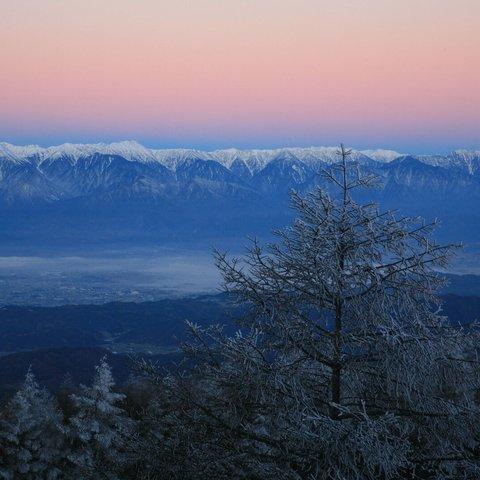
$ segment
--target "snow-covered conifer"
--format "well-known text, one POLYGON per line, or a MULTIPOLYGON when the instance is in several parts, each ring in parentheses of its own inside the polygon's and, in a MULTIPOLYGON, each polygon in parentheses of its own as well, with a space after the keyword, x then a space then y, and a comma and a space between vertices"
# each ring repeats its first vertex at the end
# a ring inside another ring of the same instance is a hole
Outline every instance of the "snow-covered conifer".
POLYGON ((125 452, 126 440, 132 426, 131 420, 126 417, 122 408, 118 406, 125 396, 113 390, 114 380, 109 365, 104 357, 96 368, 96 373, 91 387, 82 386, 79 394, 71 395, 77 412, 70 420, 70 428, 71 448, 68 456, 79 478, 105 478, 112 479, 117 478, 117 472, 123 468, 127 459, 125 452))
POLYGON ((177 412, 178 432, 192 432, 182 437, 200 478, 233 478, 320 479, 331 480, 421 478, 443 479, 476 478, 480 477, 479 411, 480 371, 476 353, 479 339, 475 332, 452 327, 442 315, 435 293, 444 281, 437 271, 446 265, 453 252, 452 247, 439 245, 431 238, 432 225, 388 211, 382 213, 375 204, 358 204, 354 198, 357 187, 372 187, 376 178, 362 175, 348 160, 349 152, 341 146, 339 163, 324 173, 338 192, 330 194, 318 187, 304 197, 293 192, 292 202, 299 215, 291 227, 277 233, 279 241, 264 248, 255 241, 244 260, 229 260, 225 254, 217 254, 216 261, 225 281, 225 288, 251 308, 242 322, 242 332, 228 338, 219 328, 204 330, 191 324, 192 340, 185 350, 195 356, 196 368, 192 374, 169 378, 172 397, 183 406, 177 412))
POLYGON ((37 480, 41 478, 46 480, 61 478, 61 468, 64 452, 64 430, 62 426, 62 417, 51 395, 45 390, 39 387, 31 370, 29 370, 22 386, 5 408, 0 417, 0 477, 7 480, 24 479, 37 480))

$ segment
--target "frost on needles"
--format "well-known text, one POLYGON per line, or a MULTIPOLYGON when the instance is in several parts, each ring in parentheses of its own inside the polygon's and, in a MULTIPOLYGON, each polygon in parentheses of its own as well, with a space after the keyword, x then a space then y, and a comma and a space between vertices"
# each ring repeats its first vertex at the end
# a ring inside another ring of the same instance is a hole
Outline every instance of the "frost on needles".
POLYGON ((374 187, 377 178, 361 174, 342 145, 335 170, 325 174, 338 192, 331 196, 319 188, 302 197, 293 192, 291 202, 298 215, 292 226, 276 233, 279 241, 264 247, 254 241, 245 258, 231 260, 224 254, 216 253, 216 263, 224 277, 224 288, 248 306, 248 313, 241 319, 239 332, 233 337, 225 336, 220 327, 205 329, 190 324, 191 340, 185 347, 198 366, 186 377, 172 377, 164 381, 172 395, 186 403, 179 413, 179 425, 188 426, 189 442, 195 442, 196 461, 204 467, 203 479, 223 471, 223 477, 253 478, 322 479, 473 478, 480 474, 478 442, 479 428, 478 416, 479 368, 477 360, 478 335, 475 331, 453 328, 442 315, 435 293, 444 282, 437 270, 447 265, 455 247, 438 245, 430 237, 434 225, 379 210, 376 204, 359 205, 355 200, 355 189, 374 187))

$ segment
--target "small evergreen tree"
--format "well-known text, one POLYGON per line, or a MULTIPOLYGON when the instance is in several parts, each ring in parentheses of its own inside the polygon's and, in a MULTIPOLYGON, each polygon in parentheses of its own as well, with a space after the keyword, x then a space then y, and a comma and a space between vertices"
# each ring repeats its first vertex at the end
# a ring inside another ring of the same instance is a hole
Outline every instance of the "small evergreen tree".
POLYGON ((0 477, 7 480, 24 479, 36 480, 41 479, 55 479, 60 477, 64 454, 64 430, 62 426, 62 417, 51 395, 45 389, 40 389, 30 369, 21 388, 7 405, 4 412, 0 415, 0 477))
POLYGON ((71 447, 68 457, 78 478, 104 478, 113 479, 118 478, 117 474, 125 465, 127 460, 126 449, 126 439, 131 429, 131 420, 126 417, 123 409, 117 405, 124 399, 125 395, 113 391, 114 382, 111 370, 104 357, 96 368, 96 373, 91 387, 82 386, 79 395, 72 395, 72 399, 77 412, 70 418, 70 431, 71 447))

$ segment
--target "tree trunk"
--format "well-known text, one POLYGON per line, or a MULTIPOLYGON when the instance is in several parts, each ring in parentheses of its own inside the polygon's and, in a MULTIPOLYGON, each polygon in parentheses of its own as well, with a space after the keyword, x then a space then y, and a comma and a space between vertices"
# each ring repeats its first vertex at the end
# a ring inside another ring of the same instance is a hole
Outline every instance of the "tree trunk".
MULTIPOLYGON (((341 361, 341 341, 342 319, 342 303, 340 298, 338 298, 335 303, 335 320, 333 342, 333 352, 334 366, 332 367, 331 386, 331 402, 339 405, 341 401, 341 372, 342 368, 341 361)), ((330 414, 333 419, 338 419, 340 414, 340 410, 333 405, 330 410, 330 414)))

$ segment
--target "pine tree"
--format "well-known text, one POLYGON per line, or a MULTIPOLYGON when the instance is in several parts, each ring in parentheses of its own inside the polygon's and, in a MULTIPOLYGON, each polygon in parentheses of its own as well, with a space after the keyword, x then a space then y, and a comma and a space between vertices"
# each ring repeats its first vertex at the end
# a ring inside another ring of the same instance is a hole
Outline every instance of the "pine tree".
POLYGON ((116 472, 120 471, 125 466, 127 459, 125 451, 126 439, 132 427, 131 421, 125 415, 123 409, 117 405, 124 400, 125 395, 113 391, 114 381, 110 368, 104 356, 96 368, 96 374, 91 387, 82 386, 79 395, 72 395, 72 399, 77 412, 70 420, 70 430, 71 448, 68 457, 78 478, 104 478, 113 479, 117 478, 116 472))
POLYGON ((225 280, 225 288, 250 308, 242 323, 242 332, 227 338, 219 327, 205 330, 191 324, 192 341, 184 347, 195 359, 197 366, 192 374, 169 378, 165 384, 182 407, 177 412, 178 432, 191 432, 177 437, 188 449, 199 478, 230 478, 233 472, 240 478, 326 479, 330 480, 420 478, 476 478, 480 477, 479 448, 479 409, 480 371, 476 356, 478 334, 451 327, 442 315, 436 293, 444 282, 437 270, 445 267, 453 252, 453 247, 439 245, 430 238, 434 226, 414 218, 398 217, 394 211, 381 212, 376 204, 358 204, 354 197, 356 188, 373 186, 376 178, 362 175, 348 160, 349 152, 341 146, 339 163, 324 173, 338 192, 334 196, 318 187, 304 197, 293 192, 292 203, 299 216, 291 227, 276 233, 280 241, 265 248, 255 241, 244 259, 230 261, 225 254, 216 253, 216 262, 225 280))
POLYGON ((9 479, 27 479, 36 480, 40 478, 49 479, 55 479, 61 477, 61 468, 64 451, 64 430, 62 424, 62 417, 51 395, 45 389, 40 389, 30 369, 22 386, 9 403, 0 417, 0 478, 9 479))

